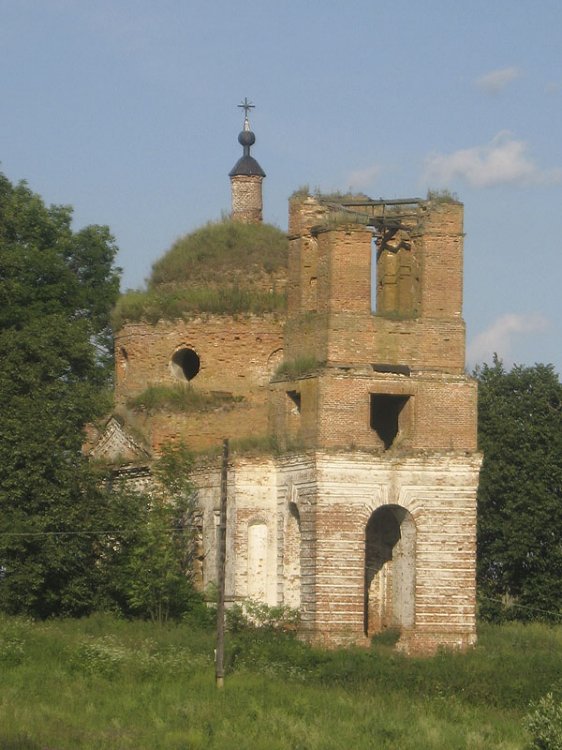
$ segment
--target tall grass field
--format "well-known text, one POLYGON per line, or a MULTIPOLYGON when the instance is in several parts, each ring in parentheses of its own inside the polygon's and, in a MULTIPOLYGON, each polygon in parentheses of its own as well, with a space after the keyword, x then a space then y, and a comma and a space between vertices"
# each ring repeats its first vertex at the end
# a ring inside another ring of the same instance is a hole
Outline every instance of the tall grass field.
POLYGON ((190 623, 160 626, 144 622, 124 622, 101 615, 85 619, 38 622, 7 618, 0 619, 0 750, 132 749, 137 750, 376 750, 381 749, 512 750, 534 746, 523 722, 531 704, 550 692, 560 701, 562 670, 562 628, 535 624, 486 625, 480 628, 478 647, 465 654, 443 653, 422 660, 397 655, 385 641, 375 641, 369 651, 345 650, 328 652, 312 649, 285 634, 254 630, 227 634, 225 688, 215 688, 213 657, 214 633, 190 623))

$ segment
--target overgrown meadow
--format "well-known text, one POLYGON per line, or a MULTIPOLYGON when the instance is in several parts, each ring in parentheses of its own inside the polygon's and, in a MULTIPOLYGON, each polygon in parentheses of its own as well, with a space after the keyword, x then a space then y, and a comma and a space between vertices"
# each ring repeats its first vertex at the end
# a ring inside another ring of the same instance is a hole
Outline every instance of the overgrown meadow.
POLYGON ((213 659, 214 637, 212 628, 191 623, 160 625, 94 616, 88 619, 39 622, 5 618, 0 621, 0 665, 2 672, 0 715, 0 749, 5 750, 57 750, 83 748, 190 750, 202 749, 333 750, 344 748, 458 749, 511 750, 532 746, 523 722, 531 704, 550 692, 559 702, 562 685, 562 628, 535 624, 482 625, 478 646, 467 654, 440 653, 431 659, 410 659, 394 653, 389 643, 375 641, 371 649, 324 652, 307 647, 289 635, 273 631, 245 630, 228 634, 225 689, 215 688, 213 659))

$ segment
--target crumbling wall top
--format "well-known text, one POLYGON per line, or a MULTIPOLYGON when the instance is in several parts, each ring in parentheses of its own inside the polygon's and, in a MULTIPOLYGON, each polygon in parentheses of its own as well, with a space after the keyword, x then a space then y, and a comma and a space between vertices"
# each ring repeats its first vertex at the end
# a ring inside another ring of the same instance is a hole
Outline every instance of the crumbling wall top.
POLYGON ((289 238, 326 231, 344 225, 363 225, 379 232, 402 230, 415 235, 430 229, 437 224, 441 224, 445 215, 449 214, 453 217, 462 216, 463 206, 453 195, 429 194, 427 199, 417 198, 393 199, 372 199, 363 194, 327 194, 317 193, 313 196, 303 190, 295 192, 289 201, 289 238))

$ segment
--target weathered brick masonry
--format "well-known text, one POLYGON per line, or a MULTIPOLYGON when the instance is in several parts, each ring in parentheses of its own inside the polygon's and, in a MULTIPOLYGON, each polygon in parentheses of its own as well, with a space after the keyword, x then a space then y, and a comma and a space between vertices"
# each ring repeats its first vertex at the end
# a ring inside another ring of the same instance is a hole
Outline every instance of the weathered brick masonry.
POLYGON ((461 315, 462 293, 462 205, 456 202, 417 201, 390 203, 375 201, 340 204, 335 210, 310 197, 294 198, 290 206, 289 303, 284 349, 286 362, 309 359, 309 371, 291 377, 279 376, 272 379, 271 427, 282 440, 303 445, 308 453, 287 463, 279 476, 280 490, 297 506, 301 524, 301 603, 303 632, 311 639, 326 644, 363 641, 383 628, 396 628, 400 633, 399 647, 411 652, 430 652, 440 645, 464 648, 475 641, 475 507, 480 456, 476 451, 476 386, 464 373, 464 325, 461 315))
POLYGON ((154 325, 146 323, 126 323, 116 336, 116 403, 124 407, 128 400, 142 392, 151 384, 183 384, 205 394, 218 394, 232 396, 233 402, 209 411, 187 415, 170 412, 141 416, 143 430, 149 437, 152 448, 157 451, 162 442, 185 439, 194 450, 204 450, 216 445, 226 435, 241 437, 267 433, 269 379, 282 358, 283 336, 283 320, 274 315, 229 317, 208 315, 183 321, 162 321, 154 325), (188 367, 182 368, 181 353, 189 364, 191 358, 197 371, 192 376, 188 367))
MULTIPOLYGON (((465 373, 465 332, 462 312, 463 206, 457 202, 419 201, 325 200, 300 195, 290 200, 286 317, 208 315, 174 322, 126 323, 116 336, 117 402, 126 413, 128 401, 151 384, 181 383, 203 393, 228 395, 232 401, 200 412, 136 414, 155 454, 166 440, 183 440, 200 452, 219 445, 223 437, 275 439, 280 455, 234 453, 229 475, 227 594, 230 600, 255 599, 300 608, 302 637, 321 644, 366 643, 373 634, 389 628, 398 631, 398 646, 409 653, 430 653, 440 646, 464 648, 475 642, 475 561, 476 491, 481 458, 476 447, 476 385, 465 373)), ((205 586, 215 579, 220 470, 214 458, 201 458, 197 474, 204 551, 202 575, 205 586)), ((238 168, 243 179, 233 189, 233 211, 245 222, 242 184, 250 183, 249 212, 257 210, 257 182, 238 168)), ((240 142, 251 156, 246 135, 240 142)))

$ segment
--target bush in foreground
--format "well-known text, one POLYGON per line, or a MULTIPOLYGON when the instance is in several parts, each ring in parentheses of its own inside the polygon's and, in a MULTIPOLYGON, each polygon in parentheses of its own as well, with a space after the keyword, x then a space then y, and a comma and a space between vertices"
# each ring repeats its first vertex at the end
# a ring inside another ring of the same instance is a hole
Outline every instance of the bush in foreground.
POLYGON ((548 693, 538 701, 531 705, 531 710, 525 718, 524 723, 532 738, 532 743, 531 747, 535 750, 562 750, 562 701, 555 699, 552 693, 548 693))

